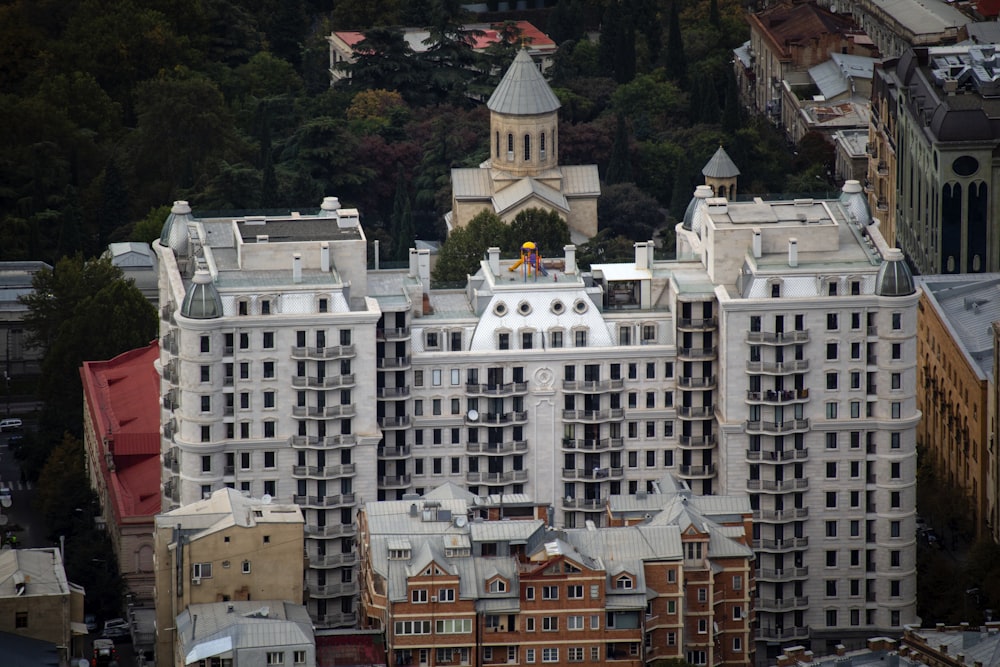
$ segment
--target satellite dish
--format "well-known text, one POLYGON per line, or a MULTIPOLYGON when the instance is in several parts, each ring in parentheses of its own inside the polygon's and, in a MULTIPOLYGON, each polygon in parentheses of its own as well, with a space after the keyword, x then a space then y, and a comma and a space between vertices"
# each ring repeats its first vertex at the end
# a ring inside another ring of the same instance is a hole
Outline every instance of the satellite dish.
POLYGON ((469 421, 474 421, 472 422, 478 421, 479 417, 478 411, 474 409, 470 409, 467 414, 469 421))
POLYGON ((264 494, 261 499, 263 504, 270 504, 272 501, 272 496, 269 494, 264 494))
POLYGON ((461 528, 467 525, 467 518, 462 515, 455 517, 454 523, 457 527, 461 528))
POLYGON ((0 497, 0 504, 4 508, 10 508, 12 504, 12 499, 8 496, 0 497))

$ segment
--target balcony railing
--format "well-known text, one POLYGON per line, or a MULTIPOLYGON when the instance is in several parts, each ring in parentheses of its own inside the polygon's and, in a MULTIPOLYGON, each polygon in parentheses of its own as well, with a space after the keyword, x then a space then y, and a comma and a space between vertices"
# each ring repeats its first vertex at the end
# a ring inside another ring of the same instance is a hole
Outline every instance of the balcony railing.
POLYGON ((780 582, 808 578, 809 574, 809 567, 791 567, 793 568, 775 569, 756 569, 756 579, 759 581, 767 581, 780 582))
POLYGON ((609 379, 607 380, 594 380, 590 381, 586 380, 581 381, 567 380, 563 380, 563 389, 567 391, 580 392, 588 392, 593 393, 621 389, 624 387, 624 379, 609 379))
POLYGON ((403 415, 399 416, 387 416, 378 419, 379 423, 382 428, 388 428, 392 429, 405 428, 409 427, 411 421, 411 417, 407 415, 403 415))
POLYGON ((717 328, 717 318, 712 317, 710 318, 679 318, 677 321, 677 326, 679 329, 700 331, 717 328))
POLYGON ((403 399, 409 397, 411 391, 409 386, 403 386, 401 387, 379 387, 377 391, 377 397, 387 399, 403 399))
POLYGON ((746 365, 748 372, 760 373, 779 374, 800 373, 808 371, 809 365, 808 360, 792 360, 794 361, 780 362, 747 361, 746 365))
POLYGON ((799 537, 797 538, 787 538, 778 540, 770 539, 754 539, 751 546, 754 550, 777 551, 789 551, 807 548, 809 542, 808 537, 799 537))
POLYGON ((749 434, 772 434, 777 435, 805 431, 809 429, 809 419, 794 419, 780 422, 766 421, 746 421, 746 432, 749 434))
POLYGON ((328 436, 321 438, 314 436, 291 436, 288 440, 288 444, 294 448, 310 448, 314 449, 344 447, 352 446, 356 444, 356 437, 351 434, 342 434, 340 435, 328 436))
POLYGON ((620 479, 623 477, 623 468, 617 467, 605 467, 601 468, 564 468, 561 476, 565 479, 582 479, 589 480, 620 479))
POLYGON ((804 401, 809 399, 809 389, 793 389, 780 391, 771 390, 763 391, 747 391, 747 401, 751 403, 784 404, 804 401))
POLYGON ((692 436, 682 435, 679 438, 679 443, 682 448, 695 449, 711 448, 717 444, 717 439, 715 435, 692 436))
POLYGON ((514 382, 512 383, 490 384, 467 383, 465 386, 466 393, 472 395, 497 396, 506 396, 518 394, 522 394, 527 392, 527 382, 514 382))
POLYGON ((772 332, 754 331, 748 331, 746 339, 748 343, 776 344, 781 345, 793 343, 801 343, 808 342, 809 338, 809 330, 795 330, 793 331, 772 332))
POLYGON ((709 465, 681 465, 678 470, 680 475, 684 477, 695 478, 707 478, 715 476, 716 472, 716 467, 713 463, 709 465))
POLYGON ((808 449, 793 449, 789 450, 776 451, 758 450, 746 450, 746 460, 753 462, 768 462, 781 463, 793 461, 801 461, 808 458, 808 449))
POLYGON ((324 390, 322 389, 331 389, 355 385, 355 378, 354 374, 346 374, 321 377, 292 376, 292 387, 324 390))
POLYGON ((562 445, 564 449, 591 451, 600 451, 624 448, 624 440, 621 438, 609 438, 593 440, 581 439, 573 439, 563 438, 562 445))
POLYGON ((394 487, 394 488, 410 486, 411 478, 409 474, 402 474, 404 475, 384 476, 379 478, 379 485, 386 488, 394 487))
POLYGON ((404 340, 410 337, 410 331, 409 327, 398 327, 394 328, 384 328, 376 329, 376 340, 381 341, 397 341, 404 340))
POLYGON ((388 369, 403 370, 410 367, 411 361, 409 356, 403 356, 401 357, 397 357, 379 358, 377 361, 377 369, 388 369))
POLYGON ((337 567, 353 565, 356 561, 357 557, 355 553, 336 553, 338 554, 318 555, 308 555, 309 563, 310 567, 324 568, 331 567, 337 567))
POLYGON ((467 481, 471 483, 503 484, 526 481, 528 477, 527 470, 512 470, 503 472, 467 472, 467 481))
POLYGON ((304 531, 307 536, 320 537, 340 537, 354 535, 357 531, 355 524, 333 524, 321 526, 317 525, 308 524, 304 526, 304 531))
POLYGON ((710 405, 706 406, 682 406, 678 407, 678 415, 683 418, 704 419, 710 418, 714 415, 715 409, 714 405, 710 405))
POLYGON ((762 491, 781 492, 806 490, 808 487, 808 479, 802 478, 782 480, 747 480, 747 489, 750 491, 762 491))
POLYGON ((753 521, 759 521, 781 523, 807 519, 809 514, 808 508, 795 508, 784 510, 753 510, 753 521))
POLYGON ((378 457, 386 459, 394 459, 405 458, 411 455, 411 446, 407 444, 391 447, 385 447, 378 450, 378 457))
POLYGON ((354 357, 356 354, 355 345, 340 345, 342 346, 320 347, 314 347, 292 346, 291 353, 292 358, 299 358, 323 360, 329 360, 354 357))
POLYGON ((808 596, 799 596, 801 597, 781 598, 755 598, 755 607, 758 611, 775 612, 780 612, 798 609, 808 608, 809 600, 808 596))
POLYGON ((298 495, 293 495, 293 503, 307 507, 324 508, 350 506, 355 504, 355 494, 339 494, 335 495, 320 496, 298 495))
POLYGON ((347 405, 317 406, 293 406, 292 411, 293 416, 298 417, 321 418, 344 418, 353 417, 356 413, 356 407, 352 404, 347 405))
POLYGON ((712 346, 707 348, 677 348, 677 355, 679 358, 694 359, 709 359, 717 357, 717 347, 712 346))
POLYGON ((469 415, 466 415, 466 423, 473 424, 487 424, 498 425, 519 423, 523 423, 527 421, 527 411, 513 411, 504 413, 491 413, 479 414, 476 419, 472 419, 469 415))
POLYGON ((592 422, 623 419, 624 415, 624 410, 619 408, 614 409, 600 410, 563 410, 563 419, 575 421, 592 422))
POLYGON ((340 582, 322 585, 314 584, 309 585, 308 590, 311 597, 334 597, 351 596, 356 595, 359 591, 359 584, 355 581, 349 582, 340 582))
POLYGON ((582 498, 564 497, 562 503, 563 508, 568 509, 578 509, 586 511, 602 511, 606 503, 605 499, 599 498, 582 498))
POLYGON ((686 377, 682 376, 677 379, 677 386, 683 389, 707 389, 714 388, 718 382, 715 374, 707 377, 686 377))
POLYGON ((318 615, 314 617, 317 627, 327 628, 338 627, 353 627, 357 626, 358 616, 355 612, 341 612, 337 613, 328 613, 324 615, 318 615))
POLYGON ((293 476, 298 477, 327 478, 334 477, 338 477, 355 474, 355 463, 326 466, 293 466, 293 476))
POLYGON ((527 441, 521 440, 519 441, 513 441, 497 443, 468 443, 466 447, 468 453, 478 453, 500 455, 527 451, 528 447, 527 441))
POLYGON ((809 637, 809 627, 775 628, 766 627, 768 628, 756 628, 756 641, 783 642, 804 639, 809 637))

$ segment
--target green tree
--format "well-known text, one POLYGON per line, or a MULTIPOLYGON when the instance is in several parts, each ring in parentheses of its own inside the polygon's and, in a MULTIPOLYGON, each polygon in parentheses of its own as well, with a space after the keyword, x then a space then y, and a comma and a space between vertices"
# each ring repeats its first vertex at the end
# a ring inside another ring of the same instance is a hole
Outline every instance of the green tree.
POLYGON ((494 246, 504 247, 509 229, 498 216, 490 210, 486 209, 471 219, 467 226, 453 229, 440 249, 432 276, 434 283, 464 283, 468 275, 473 274, 477 271, 487 249, 494 246))
POLYGON ((577 248, 577 261, 582 270, 590 270, 592 264, 631 262, 635 259, 634 241, 625 237, 616 235, 609 229, 605 229, 577 248))
POLYGON ((671 0, 666 50, 666 69, 669 77, 683 87, 687 79, 687 67, 684 50, 683 36, 681 31, 678 4, 679 0, 671 0))
POLYGON ((417 57, 404 38, 401 30, 394 28, 374 28, 365 32, 365 38, 355 47, 355 59, 353 63, 342 62, 337 64, 337 68, 348 71, 351 77, 342 79, 338 85, 363 90, 386 90, 399 92, 411 104, 422 104, 426 101, 429 73, 423 61, 417 57))
POLYGON ((666 221, 657 201, 632 183, 620 183, 605 187, 598 201, 598 218, 601 230, 610 230, 613 235, 620 236, 636 241, 652 240, 654 234, 666 221))
POLYGON ((159 238, 165 220, 170 214, 171 206, 167 205, 152 208, 145 217, 135 222, 129 235, 129 240, 147 243, 151 243, 159 238))
POLYGON ((547 34, 559 45, 568 40, 578 40, 584 35, 585 27, 583 20, 584 18, 580 0, 559 0, 550 14, 546 29, 547 34))
POLYGON ((610 185, 632 181, 631 158, 629 144, 629 137, 624 115, 618 112, 616 131, 610 159, 604 181, 610 185))
POLYGON ((129 208, 128 195, 123 177, 116 163, 112 161, 108 165, 105 171, 102 192, 102 200, 98 228, 99 232, 97 242, 98 248, 102 249, 107 245, 109 236, 115 231, 128 225, 129 208))
POLYGON ((391 222, 392 233, 391 237, 394 243, 392 260, 400 261, 406 261, 414 240, 414 233, 411 204, 406 177, 406 172, 401 162, 397 167, 397 182, 391 222))
POLYGON ((564 246, 570 243, 570 233, 566 221, 561 218, 557 212, 536 208, 529 208, 518 213, 508 227, 506 234, 506 240, 502 248, 512 255, 518 253, 522 244, 529 241, 534 242, 543 257, 553 257, 562 256, 564 246))

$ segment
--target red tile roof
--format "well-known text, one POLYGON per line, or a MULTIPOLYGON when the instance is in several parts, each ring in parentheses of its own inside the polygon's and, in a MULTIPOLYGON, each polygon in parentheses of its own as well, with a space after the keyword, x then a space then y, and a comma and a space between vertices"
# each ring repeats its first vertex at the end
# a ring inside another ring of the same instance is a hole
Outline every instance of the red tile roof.
POLYGON ((125 352, 108 361, 85 362, 80 370, 85 396, 86 407, 98 446, 102 448, 100 466, 118 523, 157 514, 160 508, 159 472, 160 436, 159 376, 152 363, 159 358, 159 345, 155 341, 148 346, 125 352), (108 468, 107 453, 112 455, 114 470, 108 468))
MULTIPOLYGON (((555 49, 556 45, 554 41, 530 22, 521 20, 515 23, 520 30, 522 38, 528 40, 531 48, 543 50, 555 49)), ((483 35, 476 37, 473 46, 475 50, 484 49, 490 45, 499 41, 498 31, 492 27, 482 28, 483 35)), ((364 39, 364 33, 359 31, 336 31, 335 34, 349 46, 353 47, 364 39)))

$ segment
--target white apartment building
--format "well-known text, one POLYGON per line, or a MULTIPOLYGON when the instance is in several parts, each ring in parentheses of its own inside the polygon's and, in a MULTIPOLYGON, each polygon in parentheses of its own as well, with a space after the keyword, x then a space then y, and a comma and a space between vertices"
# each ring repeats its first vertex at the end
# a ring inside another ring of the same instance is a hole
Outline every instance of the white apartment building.
POLYGON ((548 276, 528 273, 492 248, 464 290, 431 290, 427 252, 413 250, 408 271, 368 271, 357 211, 340 209, 332 197, 316 215, 199 219, 178 202, 155 249, 160 256, 161 337, 164 414, 164 508, 189 503, 224 485, 301 505, 305 519, 310 613, 319 627, 355 623, 355 513, 364 501, 401 499, 451 480, 477 495, 521 493, 550 505, 556 526, 606 525, 606 498, 645 490, 666 473, 678 475, 698 494, 748 494, 754 513, 758 661, 772 660, 791 642, 825 653, 838 643, 860 646, 873 633, 892 635, 916 620, 915 529, 916 336, 917 290, 900 252, 885 245, 857 182, 849 182, 840 200, 729 202, 700 186, 678 231, 678 260, 654 260, 652 243, 637 243, 635 262, 578 268, 573 245, 546 262, 548 276))

